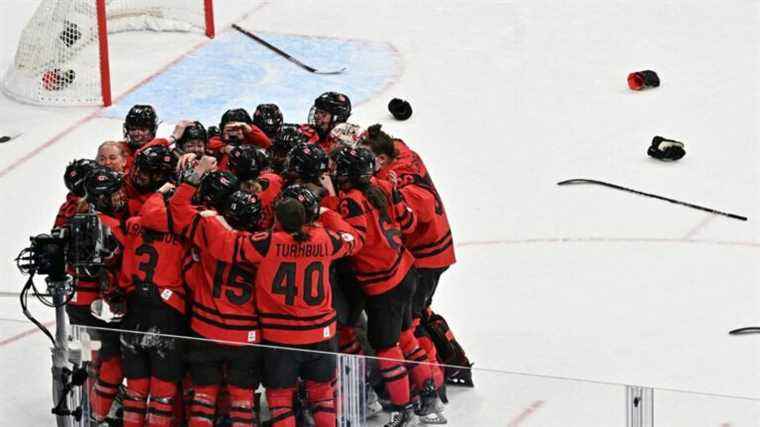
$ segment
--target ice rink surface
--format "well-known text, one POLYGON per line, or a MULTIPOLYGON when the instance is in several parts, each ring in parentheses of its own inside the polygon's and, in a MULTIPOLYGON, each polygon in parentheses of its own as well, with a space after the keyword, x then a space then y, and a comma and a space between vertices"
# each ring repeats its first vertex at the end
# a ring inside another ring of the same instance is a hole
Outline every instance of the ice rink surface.
MULTIPOLYGON (((381 63, 361 65, 373 87, 364 87, 350 121, 366 126, 378 122, 422 155, 445 202, 457 246, 458 263, 444 275, 433 306, 444 314, 478 370, 474 375, 477 388, 453 390, 449 425, 574 426, 625 426, 624 388, 613 384, 643 385, 668 390, 655 391, 656 426, 760 426, 760 336, 729 337, 728 329, 759 324, 760 183, 758 154, 760 3, 745 0, 661 1, 357 1, 246 2, 217 0, 216 13, 220 44, 233 21, 296 46, 303 37, 345 41, 350 56, 328 42, 331 58, 312 45, 320 67, 350 66, 344 78, 333 79, 334 87, 352 96, 352 64, 364 53, 349 43, 390 47, 391 55, 369 55, 381 63), (557 187, 556 182, 574 177, 595 178, 747 216, 744 222, 596 186, 557 187), (646 149, 655 134, 686 142, 686 157, 669 165, 646 157, 646 149), (658 89, 632 93, 625 84, 629 71, 655 69, 663 82, 658 89), (408 122, 394 122, 385 107, 394 95, 410 100, 415 112, 408 122), (598 383, 509 374, 500 371, 593 380, 598 383), (680 393, 672 390, 735 396, 743 399, 680 393)), ((199 49, 214 50, 214 43, 197 34, 126 33, 111 38, 115 109, 33 107, 0 96, 0 131, 19 130, 25 134, 0 148, 1 235, 0 292, 18 292, 24 281, 11 261, 32 235, 48 230, 65 195, 61 174, 69 159, 92 155, 100 141, 121 137, 121 121, 113 110, 127 108, 141 90, 150 97, 148 77, 169 75, 199 49)), ((48 340, 23 319, 15 298, 0 297, 0 418, 24 426, 51 425, 48 340)), ((291 121, 305 121, 310 102, 322 89, 294 80, 247 79, 237 101, 252 109, 259 102, 292 103, 291 121), (303 86, 300 116, 292 99, 262 99, 260 94, 296 93, 303 86), (280 93, 271 85, 296 85, 280 93)), ((4 70, 12 61, 21 28, 33 11, 32 0, 0 0, 0 67, 4 70)), ((252 67, 296 67, 250 43, 252 67)), ((176 90, 177 98, 208 82, 201 72, 176 90)), ((54 319, 50 309, 35 305, 34 312, 42 322, 54 319)), ((167 136, 173 124, 167 120, 158 132, 167 136)), ((309 50, 299 57, 308 63, 309 50)))

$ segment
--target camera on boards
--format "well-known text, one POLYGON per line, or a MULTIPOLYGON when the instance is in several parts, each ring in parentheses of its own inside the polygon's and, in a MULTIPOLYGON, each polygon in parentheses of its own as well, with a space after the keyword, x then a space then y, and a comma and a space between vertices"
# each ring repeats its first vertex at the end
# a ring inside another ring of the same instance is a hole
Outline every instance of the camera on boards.
POLYGON ((106 230, 95 213, 74 214, 65 226, 53 229, 50 233, 45 233, 30 237, 31 245, 23 250, 16 259, 19 270, 24 274, 32 275, 36 274, 47 275, 50 282, 67 280, 66 266, 71 266, 79 273, 93 275, 98 269, 104 265, 104 258, 110 253, 105 249, 106 235, 106 230))

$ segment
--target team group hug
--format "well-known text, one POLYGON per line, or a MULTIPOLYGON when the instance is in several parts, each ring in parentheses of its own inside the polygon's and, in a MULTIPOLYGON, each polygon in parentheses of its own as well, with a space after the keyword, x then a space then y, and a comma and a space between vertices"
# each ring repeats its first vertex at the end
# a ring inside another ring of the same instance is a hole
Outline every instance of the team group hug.
POLYGON ((444 205, 420 156, 401 139, 388 135, 379 123, 365 128, 349 122, 352 107, 347 95, 328 91, 315 99, 305 124, 288 124, 276 104, 258 104, 252 117, 244 108, 226 110, 217 125, 206 127, 198 121, 180 120, 169 137, 157 137, 158 117, 152 105, 134 105, 123 122, 124 140, 102 142, 94 159, 75 159, 67 166, 63 180, 69 191, 54 223, 61 227, 77 213, 96 213, 107 232, 105 268, 68 271, 75 279, 75 294, 66 308, 71 324, 89 326, 102 345, 90 370, 91 425, 102 426, 336 426, 338 409, 335 353, 372 356, 366 376, 368 386, 359 398, 369 417, 387 413, 387 427, 445 423, 446 385, 472 386, 471 364, 442 316, 430 308, 441 276, 455 261, 454 244, 444 205), (263 386, 268 416, 263 419, 258 391, 263 386))

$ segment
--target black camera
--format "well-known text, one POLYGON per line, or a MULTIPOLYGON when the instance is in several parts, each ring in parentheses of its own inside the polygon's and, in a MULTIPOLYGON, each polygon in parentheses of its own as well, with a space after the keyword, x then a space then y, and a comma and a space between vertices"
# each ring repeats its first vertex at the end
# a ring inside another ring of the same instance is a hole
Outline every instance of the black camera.
POLYGON ((16 259, 18 268, 25 274, 36 274, 47 275, 51 281, 61 281, 66 279, 66 266, 70 265, 77 270, 86 270, 90 271, 94 268, 102 267, 106 252, 104 248, 106 237, 106 230, 101 224, 97 214, 93 213, 75 214, 65 226, 53 229, 49 234, 41 234, 30 237, 31 246, 22 250, 16 259))

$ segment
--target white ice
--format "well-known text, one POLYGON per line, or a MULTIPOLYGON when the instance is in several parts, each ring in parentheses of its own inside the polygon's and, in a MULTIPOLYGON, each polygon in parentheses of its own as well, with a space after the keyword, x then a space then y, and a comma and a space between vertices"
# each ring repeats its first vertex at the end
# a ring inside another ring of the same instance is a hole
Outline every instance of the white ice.
MULTIPOLYGON (((355 106, 353 121, 365 125, 379 122, 422 154, 446 203, 457 246, 458 263, 444 275, 433 306, 446 317, 476 367, 760 399, 760 337, 727 335, 728 329, 759 324, 758 258, 760 254, 758 150, 760 3, 746 0, 531 1, 356 1, 246 2, 216 1, 219 31, 255 8, 241 23, 261 31, 377 40, 393 43, 403 60, 403 72, 396 83, 371 101, 355 106), (575 177, 595 178, 748 216, 744 222, 604 188, 555 186, 557 181, 575 177), (687 155, 678 163, 666 164, 647 158, 646 149, 655 134, 685 141, 687 155), (655 69, 663 82, 660 88, 634 94, 625 85, 629 71, 655 69), (411 120, 396 123, 385 108, 394 95, 410 100, 415 111, 411 120)), ((61 178, 64 165, 73 157, 92 156, 99 141, 120 137, 121 122, 97 117, 78 123, 98 110, 91 108, 42 108, 19 104, 0 95, 0 130, 20 129, 25 135, 0 147, 0 216, 2 292, 18 292, 24 280, 10 261, 31 235, 48 230, 65 193, 61 178), (73 125, 74 129, 56 140, 56 135, 73 125)), ((476 389, 456 389, 448 411, 452 425, 575 426, 624 426, 623 386, 475 371, 476 389)), ((3 425, 51 425, 48 341, 40 332, 5 342, 28 329, 14 298, 0 297, 0 416, 3 425)), ((658 426, 760 426, 760 401, 656 391, 655 420, 658 426)), ((117 96, 203 40, 196 34, 129 34, 112 38, 114 92, 117 96)), ((20 31, 37 1, 0 0, 0 70, 11 63, 20 31)), ((35 306, 34 311, 42 321, 53 320, 51 309, 35 306)))

